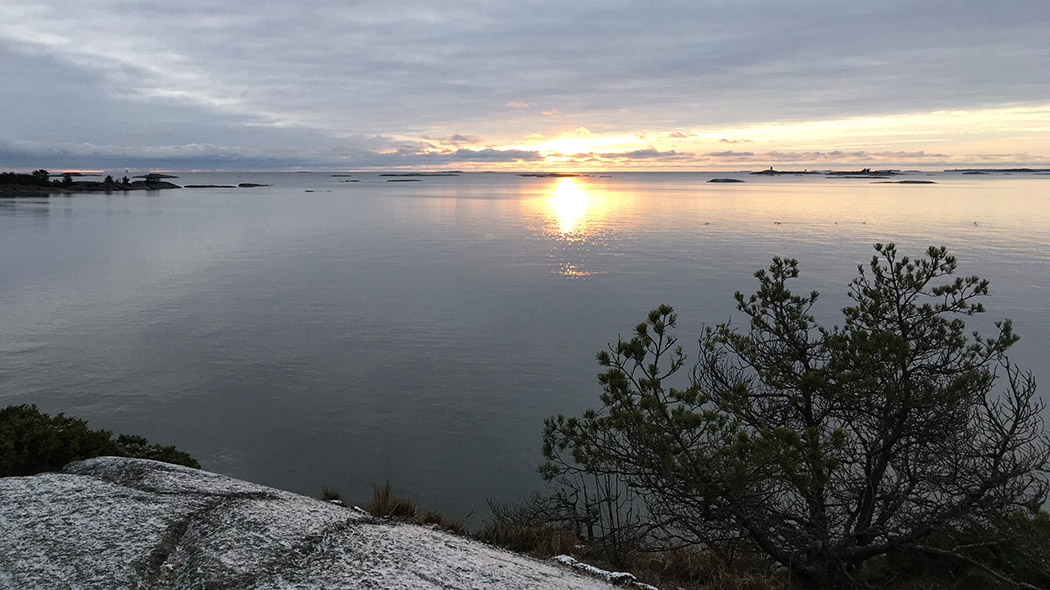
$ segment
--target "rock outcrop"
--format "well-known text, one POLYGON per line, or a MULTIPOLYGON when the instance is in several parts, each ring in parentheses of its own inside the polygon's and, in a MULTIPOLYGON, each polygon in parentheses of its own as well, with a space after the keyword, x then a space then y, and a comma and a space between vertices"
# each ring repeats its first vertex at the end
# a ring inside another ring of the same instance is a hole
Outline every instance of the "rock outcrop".
POLYGON ((388 589, 461 588, 535 588, 608 589, 610 585, 557 564, 529 558, 426 527, 377 519, 357 510, 207 472, 148 460, 102 457, 68 464, 62 472, 0 479, 0 588, 379 588, 388 589))

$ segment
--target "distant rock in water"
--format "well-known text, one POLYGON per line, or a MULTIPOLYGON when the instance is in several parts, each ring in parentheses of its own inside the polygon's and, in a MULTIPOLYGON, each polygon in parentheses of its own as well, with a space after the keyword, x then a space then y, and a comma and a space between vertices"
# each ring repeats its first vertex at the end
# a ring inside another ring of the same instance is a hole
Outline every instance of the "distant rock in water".
POLYGON ((458 171, 452 172, 439 172, 429 173, 425 172, 403 173, 387 173, 379 174, 380 177, 456 177, 462 173, 458 171))
POLYGON ((396 178, 398 179, 387 179, 386 182, 421 182, 421 180, 416 178, 406 179, 400 178, 396 178))
POLYGON ((204 188, 245 188, 260 187, 273 186, 268 184, 241 183, 237 185, 225 185, 203 184, 186 185, 185 188, 201 189, 204 188))
POLYGON ((892 176, 899 175, 901 171, 888 169, 882 170, 873 170, 868 167, 858 171, 835 171, 827 173, 827 178, 884 178, 892 176))
POLYGON ((430 528, 372 517, 361 511, 195 469, 147 460, 103 457, 68 464, 62 472, 0 479, 0 587, 9 588, 268 588, 541 589, 610 590, 613 586, 567 566, 523 556, 430 528))
POLYGON ((707 182, 712 183, 742 183, 746 181, 742 180, 733 178, 714 178, 707 181, 707 182))
POLYGON ((150 174, 134 176, 133 178, 142 178, 150 182, 156 181, 164 179, 173 179, 178 178, 178 176, 158 173, 148 173, 150 174))
POLYGON ((873 182, 873 184, 936 184, 936 181, 926 180, 900 180, 898 181, 881 181, 873 182))
POLYGON ((942 172, 961 172, 965 174, 1012 173, 1045 173, 1050 172, 1050 168, 982 168, 978 169, 974 168, 968 169, 947 169, 942 172))
POLYGON ((799 171, 785 171, 775 170, 771 167, 768 169, 749 173, 752 175, 779 176, 780 175, 817 175, 822 174, 822 172, 805 170, 799 171))

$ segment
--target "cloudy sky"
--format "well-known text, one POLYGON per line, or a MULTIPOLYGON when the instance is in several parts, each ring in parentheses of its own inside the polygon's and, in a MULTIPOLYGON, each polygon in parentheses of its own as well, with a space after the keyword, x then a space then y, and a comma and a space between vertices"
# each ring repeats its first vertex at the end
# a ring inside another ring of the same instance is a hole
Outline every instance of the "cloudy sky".
POLYGON ((163 2, 144 0, 3 0, 0 44, 0 168, 307 169, 668 169, 721 170, 862 165, 930 169, 960 166, 1050 166, 1050 3, 1046 0, 719 1, 373 0, 186 0, 163 2))

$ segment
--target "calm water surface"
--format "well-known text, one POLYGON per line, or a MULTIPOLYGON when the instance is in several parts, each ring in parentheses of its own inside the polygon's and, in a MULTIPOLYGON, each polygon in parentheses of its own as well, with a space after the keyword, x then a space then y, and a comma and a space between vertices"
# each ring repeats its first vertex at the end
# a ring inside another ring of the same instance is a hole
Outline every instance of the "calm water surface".
POLYGON ((486 512, 485 500, 512 501, 543 486, 536 472, 542 419, 554 413, 578 414, 597 403, 595 352, 662 302, 676 306, 687 352, 702 324, 722 322, 732 314, 732 291, 754 289, 753 272, 775 255, 799 258, 803 274, 796 289, 822 291, 824 320, 834 322, 857 264, 870 259, 872 243, 895 241, 905 253, 918 254, 929 245, 946 245, 959 259, 962 273, 982 275, 993 282, 985 321, 1012 317, 1022 338, 1013 359, 1033 369, 1044 391, 1050 383, 1050 176, 935 174, 933 185, 875 184, 868 180, 813 177, 745 178, 745 184, 709 184, 705 174, 629 174, 569 179, 523 178, 507 174, 477 174, 392 183, 374 174, 354 174, 355 184, 327 174, 180 174, 179 184, 270 183, 272 187, 0 200, 0 405, 35 402, 43 411, 81 416, 97 428, 134 433, 190 451, 207 469, 311 495, 326 486, 365 502, 371 485, 389 479, 397 489, 452 516, 486 512))

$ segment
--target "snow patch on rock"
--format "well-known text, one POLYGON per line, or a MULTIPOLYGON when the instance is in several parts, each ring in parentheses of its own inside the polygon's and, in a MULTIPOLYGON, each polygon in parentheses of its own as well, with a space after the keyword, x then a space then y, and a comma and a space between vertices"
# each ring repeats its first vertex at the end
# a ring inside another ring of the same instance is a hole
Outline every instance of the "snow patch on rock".
POLYGON ((581 562, 570 556, 562 554, 552 558, 553 561, 563 564, 603 579, 617 586, 624 586, 646 590, 658 590, 656 587, 639 582, 635 576, 626 572, 614 572, 606 570, 581 562))

